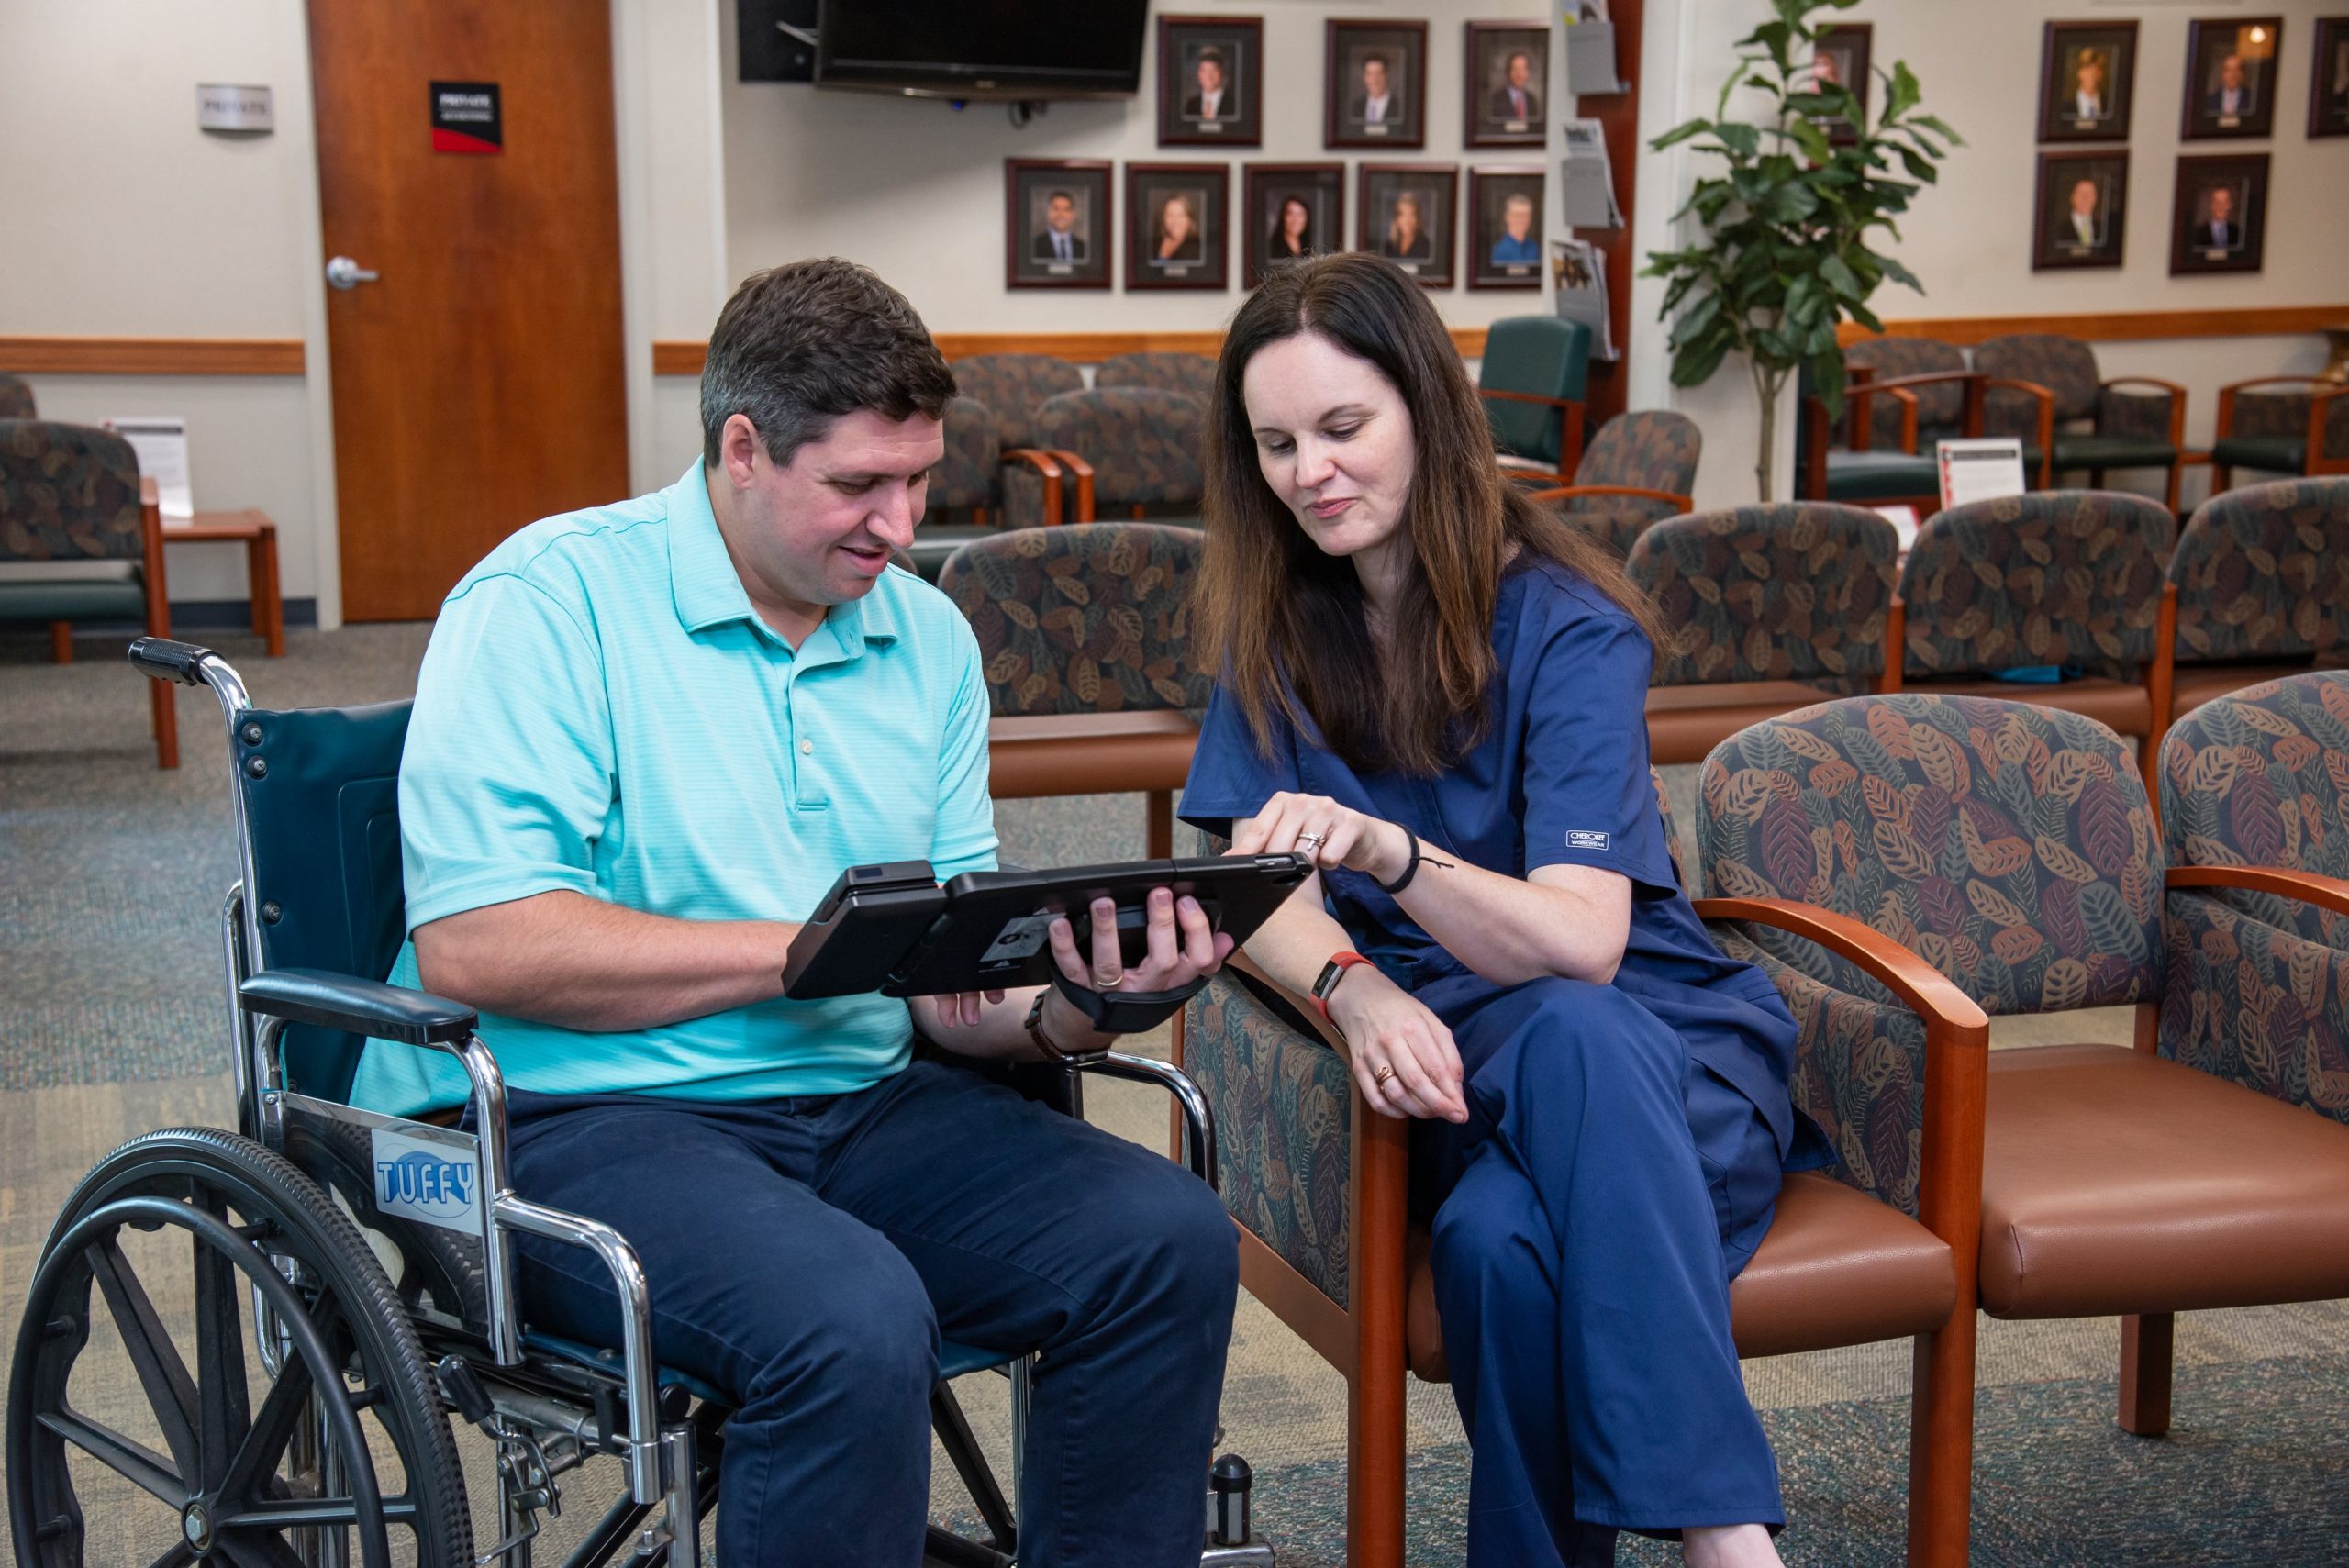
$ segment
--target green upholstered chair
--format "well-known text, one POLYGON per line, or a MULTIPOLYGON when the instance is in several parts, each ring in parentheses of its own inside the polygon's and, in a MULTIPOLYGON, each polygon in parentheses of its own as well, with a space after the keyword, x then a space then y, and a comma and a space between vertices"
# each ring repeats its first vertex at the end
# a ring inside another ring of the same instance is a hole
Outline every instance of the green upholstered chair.
POLYGON ((1095 388, 1147 387, 1183 393, 1205 402, 1214 395, 1217 361, 1213 356, 1180 351, 1143 351, 1109 357, 1097 366, 1092 384, 1095 388))
POLYGON ((1872 365, 1854 361, 1847 367, 1843 412, 1833 417, 1806 373, 1802 380, 1798 428, 1801 497, 1864 506, 1909 505, 1926 515, 1939 506, 1938 462, 1931 442, 1943 437, 1968 438, 1983 435, 1988 397, 2003 392, 2035 410, 2033 434, 2023 441, 2026 475, 2045 489, 2048 476, 2046 455, 2053 435, 2054 397, 2047 389, 1973 371, 1937 371, 1879 378, 1872 365), (1955 398, 1956 426, 1940 423, 1955 398), (1878 439, 1880 431, 1893 436, 1889 446, 1878 439))
POLYGON ((2218 493, 2198 508, 2181 532, 2166 571, 2176 596, 2176 668, 2170 713, 2174 717, 2239 688, 2349 661, 2349 475, 2271 482, 2218 493))
POLYGON ((0 419, 32 419, 38 417, 35 399, 30 384, 16 375, 0 373, 0 419))
MULTIPOLYGON (((2102 488, 2107 472, 2157 468, 2165 471, 2165 505, 2176 512, 2188 393, 2181 384, 2149 377, 2102 378, 2092 349, 2082 340, 2056 334, 2017 334, 1990 339, 1975 348, 1975 367, 1991 377, 2046 387, 2055 399, 2050 484, 2066 474, 2087 473, 2090 488, 2102 488)), ((2030 446, 2035 440, 2037 409, 2016 389, 1994 388, 1987 396, 1985 434, 2019 436, 2030 446)))
MULTIPOLYGON (((60 662, 70 657, 70 642, 61 630, 74 620, 139 620, 152 636, 170 636, 160 508, 128 442, 101 428, 36 419, 0 419, 0 625, 48 625, 60 662)), ((178 765, 175 714, 167 683, 149 683, 159 768, 178 765)))
POLYGON ((1695 422, 1674 411, 1648 410, 1625 413, 1606 423, 1588 445, 1569 485, 1542 489, 1534 496, 1623 557, 1640 534, 1654 522, 1688 512, 1703 441, 1695 422))
POLYGON ((1484 402, 1497 453, 1509 466, 1533 470, 1557 483, 1579 466, 1583 445, 1586 393, 1591 335, 1586 326, 1549 317, 1521 317, 1492 322, 1480 364, 1477 391, 1484 402))
POLYGON ((1199 507, 1204 494, 1205 404, 1184 393, 1144 387, 1116 387, 1065 393, 1047 400, 1035 417, 1038 448, 1050 453, 1069 473, 1067 517, 1071 522, 1090 522, 1114 508, 1144 518, 1199 526, 1199 507))
POLYGON ((2230 489, 2236 467, 2273 474, 2314 475, 2349 473, 2349 385, 2318 377, 2281 375, 2235 384, 2220 389, 2215 439, 2211 451, 2214 493, 2230 489))
POLYGON ((924 580, 935 582, 948 557, 963 544, 1014 526, 1033 526, 1060 517, 1063 468, 1055 457, 1030 448, 1003 449, 999 442, 999 425, 992 410, 976 399, 959 395, 950 401, 944 414, 945 454, 930 473, 925 515, 907 557, 924 580), (1029 486, 1024 495, 1016 494, 1020 480, 1029 486))

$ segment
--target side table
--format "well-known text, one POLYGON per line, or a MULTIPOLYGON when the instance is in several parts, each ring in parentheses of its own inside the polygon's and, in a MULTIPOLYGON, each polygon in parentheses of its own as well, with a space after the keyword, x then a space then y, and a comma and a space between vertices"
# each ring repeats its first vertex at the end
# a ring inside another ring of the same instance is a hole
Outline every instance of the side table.
POLYGON ((268 657, 280 657, 284 653, 284 635, 275 526, 272 518, 257 508, 228 511, 197 511, 189 524, 162 528, 162 542, 242 542, 246 549, 253 633, 264 639, 268 657))

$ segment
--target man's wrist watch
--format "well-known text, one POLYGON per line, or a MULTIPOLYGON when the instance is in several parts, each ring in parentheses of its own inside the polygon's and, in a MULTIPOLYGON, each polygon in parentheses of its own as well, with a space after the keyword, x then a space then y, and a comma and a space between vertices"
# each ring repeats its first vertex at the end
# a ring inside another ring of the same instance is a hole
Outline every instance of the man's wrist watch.
POLYGON ((1328 999, 1348 970, 1356 965, 1368 964, 1371 961, 1359 953, 1350 951, 1341 951, 1333 955, 1325 965, 1311 989, 1310 997, 1324 1020, 1330 1019, 1328 999))
POLYGON ((1056 1045, 1045 1033, 1042 1021, 1046 1004, 1054 992, 1049 985, 1039 992, 1027 1015, 1023 1027, 1046 1061, 1066 1061, 1076 1060, 1099 1053, 1096 1051, 1068 1051, 1056 1045))

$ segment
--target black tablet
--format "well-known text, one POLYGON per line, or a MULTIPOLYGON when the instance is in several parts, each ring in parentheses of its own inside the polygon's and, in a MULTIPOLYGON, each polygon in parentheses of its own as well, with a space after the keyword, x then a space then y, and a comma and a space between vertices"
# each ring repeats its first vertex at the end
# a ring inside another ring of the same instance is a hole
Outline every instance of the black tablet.
POLYGON ((786 997, 801 1000, 874 992, 900 997, 1025 986, 1047 982, 1054 970, 1047 929, 1055 917, 1072 918, 1080 951, 1090 954, 1090 905, 1105 895, 1117 903, 1121 953, 1130 966, 1146 956, 1146 896, 1160 885, 1197 899, 1213 928, 1243 942, 1309 873, 1309 862, 1292 853, 1144 861, 1060 869, 963 873, 941 888, 924 861, 850 868, 834 884, 790 947, 785 974, 786 997))

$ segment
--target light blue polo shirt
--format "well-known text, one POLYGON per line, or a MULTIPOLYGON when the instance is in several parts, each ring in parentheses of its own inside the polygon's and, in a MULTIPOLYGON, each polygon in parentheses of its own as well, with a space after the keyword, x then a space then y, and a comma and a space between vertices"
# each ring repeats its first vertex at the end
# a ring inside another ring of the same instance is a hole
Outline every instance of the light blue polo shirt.
MULTIPOLYGON (((948 598, 894 566, 860 600, 835 606, 796 651, 758 617, 725 550, 697 463, 665 492, 538 521, 500 543, 447 597, 422 664, 398 782, 408 929, 460 912, 561 889, 675 919, 803 921, 846 866, 928 859, 941 880, 996 863, 985 736, 989 707, 975 636, 948 598)), ((511 1086, 549 1093, 626 1093, 718 1100, 854 1092, 901 1070, 909 1058, 911 1021, 904 1001, 867 995, 804 1002, 775 1000, 636 1032, 592 1033, 484 1013, 479 1028, 511 1086)), ((372 1040, 352 1090, 354 1104, 402 1114, 465 1098, 462 1071, 440 1053, 372 1040)), ((418 984, 413 941, 403 945, 390 982, 418 984)))

